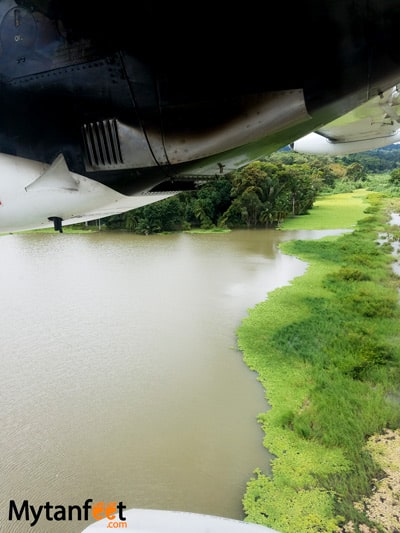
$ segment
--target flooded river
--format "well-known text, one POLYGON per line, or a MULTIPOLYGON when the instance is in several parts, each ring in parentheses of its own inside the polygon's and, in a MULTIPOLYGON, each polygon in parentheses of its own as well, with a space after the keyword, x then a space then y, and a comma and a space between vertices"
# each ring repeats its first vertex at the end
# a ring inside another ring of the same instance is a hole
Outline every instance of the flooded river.
POLYGON ((122 501, 126 506, 190 511, 243 519, 241 501, 246 484, 256 466, 268 471, 269 455, 262 445, 263 435, 256 416, 267 409, 261 385, 244 363, 236 345, 235 331, 249 308, 265 298, 268 292, 305 272, 306 264, 277 250, 281 239, 314 238, 329 232, 281 232, 272 230, 240 231, 223 234, 182 234, 151 236, 102 232, 91 234, 17 234, 0 237, 0 298, 1 322, 0 456, 1 466, 0 531, 13 532, 37 531, 78 533, 89 524, 84 521, 54 522, 43 519, 33 528, 25 518, 9 520, 10 501, 20 507, 25 499, 32 505, 82 505, 89 497, 95 501, 122 501))

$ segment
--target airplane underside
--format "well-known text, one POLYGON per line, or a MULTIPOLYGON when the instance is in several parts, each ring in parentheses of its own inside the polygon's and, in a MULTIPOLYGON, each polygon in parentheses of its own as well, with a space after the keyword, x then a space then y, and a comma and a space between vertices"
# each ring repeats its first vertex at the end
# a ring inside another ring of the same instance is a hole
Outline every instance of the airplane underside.
MULTIPOLYGON (((256 1, 220 14, 208 0, 196 12, 187 13, 179 2, 134 4, 132 12, 102 4, 79 6, 67 0, 0 0, 0 232, 45 227, 61 220, 64 224, 95 219, 157 201, 189 188, 195 188, 211 177, 227 174, 300 139, 392 89, 400 79, 400 59, 397 29, 400 18, 400 8, 394 0, 320 2, 308 0, 289 6, 274 2, 261 17, 256 1)), ((388 134, 389 143, 398 126, 396 117, 388 134)))

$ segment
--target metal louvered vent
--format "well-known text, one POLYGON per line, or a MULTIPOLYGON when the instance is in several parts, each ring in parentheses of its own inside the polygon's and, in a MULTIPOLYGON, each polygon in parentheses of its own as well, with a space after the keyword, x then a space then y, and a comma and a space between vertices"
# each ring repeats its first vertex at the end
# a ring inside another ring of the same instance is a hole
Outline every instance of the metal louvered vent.
POLYGON ((106 120, 84 124, 82 130, 87 162, 88 167, 94 170, 119 167, 124 164, 118 132, 118 128, 116 119, 108 119, 106 120))

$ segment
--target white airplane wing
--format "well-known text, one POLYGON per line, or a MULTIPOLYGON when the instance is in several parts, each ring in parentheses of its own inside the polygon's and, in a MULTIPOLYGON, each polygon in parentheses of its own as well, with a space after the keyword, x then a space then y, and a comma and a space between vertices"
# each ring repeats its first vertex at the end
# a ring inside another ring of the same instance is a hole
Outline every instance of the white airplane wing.
POLYGON ((390 145, 400 141, 400 94, 396 86, 374 98, 336 120, 303 137, 291 144, 292 149, 297 152, 315 154, 342 155, 370 150, 390 145))
POLYGON ((123 512, 125 521, 111 521, 105 518, 90 525, 81 532, 88 533, 105 532, 111 529, 120 529, 137 533, 279 533, 277 531, 264 526, 232 519, 216 516, 186 512, 161 510, 143 509, 130 509, 123 512))

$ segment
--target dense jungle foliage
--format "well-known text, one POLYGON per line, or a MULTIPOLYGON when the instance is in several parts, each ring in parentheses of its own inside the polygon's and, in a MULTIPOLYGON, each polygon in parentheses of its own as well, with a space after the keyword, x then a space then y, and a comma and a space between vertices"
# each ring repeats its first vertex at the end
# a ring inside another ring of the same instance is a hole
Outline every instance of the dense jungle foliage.
POLYGON ((147 234, 197 228, 206 229, 218 228, 263 227, 277 227, 285 219, 292 216, 306 214, 313 206, 315 200, 321 194, 346 192, 359 188, 369 188, 376 191, 384 190, 398 196, 400 192, 400 145, 393 146, 343 157, 315 156, 300 154, 284 149, 258 161, 254 162, 229 175, 214 177, 194 191, 183 192, 170 198, 128 212, 103 219, 101 223, 108 229, 126 230, 141 234, 147 234))

